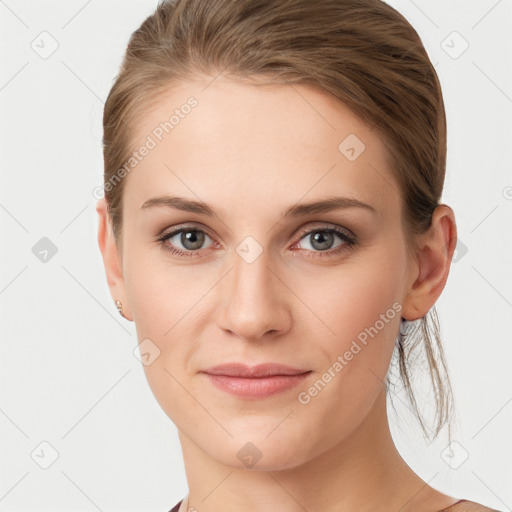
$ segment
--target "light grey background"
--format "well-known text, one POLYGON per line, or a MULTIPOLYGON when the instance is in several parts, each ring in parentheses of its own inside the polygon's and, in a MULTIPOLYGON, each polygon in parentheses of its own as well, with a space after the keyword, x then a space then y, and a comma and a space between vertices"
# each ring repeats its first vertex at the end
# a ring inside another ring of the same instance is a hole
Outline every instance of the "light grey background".
MULTIPOLYGON (((1 338, 0 367, 0 511, 167 511, 188 492, 176 428, 161 409, 149 389, 140 362, 132 355, 137 343, 134 325, 120 318, 109 294, 97 242, 97 218, 93 190, 102 184, 102 106, 118 70, 129 36, 156 7, 156 0, 30 0, 0 0, 1 48, 0 88, 1 150, 0 221, 2 231, 0 276, 1 338), (47 237, 58 251, 41 261, 48 243, 47 237)), ((437 305, 458 411, 451 454, 446 451, 446 435, 428 446, 406 406, 403 392, 393 399, 400 414, 390 416, 394 440, 407 462, 429 484, 452 496, 469 498, 500 510, 512 510, 512 391, 510 363, 512 356, 512 271, 512 125, 512 0, 453 1, 403 0, 388 2, 404 14, 420 34, 441 79, 448 118, 448 167, 443 201, 455 210, 459 236, 458 252, 444 292, 437 305)))

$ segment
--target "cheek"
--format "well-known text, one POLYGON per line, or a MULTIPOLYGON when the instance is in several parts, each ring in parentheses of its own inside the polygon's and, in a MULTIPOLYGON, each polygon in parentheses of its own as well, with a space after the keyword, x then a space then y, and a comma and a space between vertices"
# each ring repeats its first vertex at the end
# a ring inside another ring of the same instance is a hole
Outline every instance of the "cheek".
POLYGON ((179 426, 185 410, 194 410, 195 405, 187 392, 195 394, 188 381, 187 364, 190 352, 196 349, 192 340, 198 338, 194 334, 194 317, 196 310, 192 308, 198 300, 200 291, 185 273, 185 266, 178 270, 166 269, 160 264, 150 265, 146 263, 131 268, 126 274, 127 291, 134 319, 143 367, 147 381, 155 398, 170 419, 179 426), (150 361, 145 360, 144 353, 149 353, 150 361))
POLYGON ((193 274, 187 265, 170 265, 158 248, 145 251, 136 247, 132 249, 127 246, 127 252, 130 256, 125 259, 124 278, 128 297, 134 320, 146 377, 154 396, 168 415, 174 420, 174 411, 193 410, 195 405, 187 391, 194 392, 189 379, 191 355, 201 350, 197 343, 206 318, 204 308, 208 303, 205 296, 218 280, 217 274, 211 269, 194 269, 193 274), (143 352, 150 353, 151 364, 144 362, 143 352))
MULTIPOLYGON (((301 286, 297 293, 333 332, 324 337, 312 355, 319 362, 317 379, 310 386, 299 390, 299 417, 322 423, 326 439, 335 439, 349 435, 369 412, 379 392, 383 391, 400 321, 399 280, 393 272, 383 272, 382 261, 378 266, 374 261, 363 265, 359 262, 349 269, 347 265, 329 276, 319 273, 316 279, 300 280, 301 286)), ((321 326, 318 319, 311 317, 311 322, 316 322, 321 326)))
POLYGON ((401 315, 401 281, 399 268, 402 263, 400 254, 387 252, 384 248, 381 253, 365 260, 361 258, 341 266, 335 271, 317 271, 315 275, 297 279, 294 290, 317 316, 307 320, 311 326, 316 325, 327 333, 317 347, 325 374, 322 380, 333 391, 325 393, 324 399, 331 399, 353 410, 363 403, 371 402, 377 392, 384 384, 399 328, 401 315))
POLYGON ((215 276, 208 277, 207 271, 201 271, 196 268, 191 273, 190 266, 183 264, 171 264, 170 259, 166 259, 165 250, 160 247, 149 244, 147 248, 137 246, 133 243, 133 247, 127 247, 124 274, 126 289, 135 322, 138 328, 149 337, 150 335, 161 338, 183 318, 187 315, 194 305, 208 289, 207 285, 215 276))
POLYGON ((311 273, 301 272, 296 268, 293 291, 308 308, 308 321, 312 327, 314 321, 319 327, 326 326, 325 342, 341 350, 354 339, 362 340, 376 338, 381 339, 391 337, 393 341, 400 322, 401 298, 400 258, 397 254, 389 256, 382 250, 382 257, 362 258, 341 265, 336 269, 316 269, 311 273), (316 315, 310 318, 310 310, 316 315))

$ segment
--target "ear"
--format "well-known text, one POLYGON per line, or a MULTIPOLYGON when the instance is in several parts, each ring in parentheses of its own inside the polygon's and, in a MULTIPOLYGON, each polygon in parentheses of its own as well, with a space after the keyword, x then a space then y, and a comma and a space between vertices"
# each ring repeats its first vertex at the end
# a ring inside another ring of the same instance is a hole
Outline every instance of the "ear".
POLYGON ((103 198, 97 202, 96 210, 99 216, 98 239, 99 246, 102 256, 106 274, 107 281, 113 301, 119 300, 122 304, 124 317, 133 321, 127 298, 122 270, 121 258, 115 240, 112 229, 111 220, 108 209, 106 200, 103 198))
POLYGON ((402 312, 402 317, 408 320, 414 320, 425 316, 440 296, 446 284, 452 259, 457 244, 457 231, 454 213, 449 206, 443 204, 437 206, 433 213, 431 225, 428 231, 419 237, 419 250, 417 254, 417 260, 411 267, 411 282, 408 293, 404 302, 402 312))

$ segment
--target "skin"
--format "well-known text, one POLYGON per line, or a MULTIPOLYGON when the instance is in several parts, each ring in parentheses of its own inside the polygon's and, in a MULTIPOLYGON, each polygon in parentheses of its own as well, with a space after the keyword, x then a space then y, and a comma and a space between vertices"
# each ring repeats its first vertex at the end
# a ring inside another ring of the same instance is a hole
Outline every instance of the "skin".
POLYGON ((189 488, 189 505, 201 512, 219 511, 369 511, 434 512, 458 501, 437 491, 417 476, 401 457, 391 437, 386 412, 385 380, 402 317, 411 321, 426 315, 444 289, 456 243, 456 227, 453 209, 443 204, 435 210, 430 231, 417 238, 421 248, 415 256, 408 251, 402 226, 402 203, 381 136, 336 99, 306 85, 256 86, 220 76, 182 82, 167 91, 139 118, 133 133, 134 149, 192 95, 199 103, 125 178, 122 247, 115 244, 104 199, 98 202, 99 226, 98 239, 113 300, 122 300, 125 317, 135 322, 139 343, 148 337, 161 354, 144 369, 150 386, 161 407, 178 428, 189 488), (199 370, 233 360, 251 364, 273 361, 312 371, 299 387, 257 401, 238 398, 216 389, 199 370), (308 404, 298 403, 297 394, 311 387, 362 332, 388 313, 396 302, 402 307, 363 347, 308 404), (292 218, 282 216, 285 208, 335 195, 356 198, 375 207, 375 213, 356 207, 292 218), (140 208, 149 198, 171 194, 210 204, 216 214, 212 216, 165 207, 140 208), (341 250, 328 256, 307 232, 327 226, 349 230, 358 238, 355 246, 347 250, 345 240, 335 235, 328 249, 341 250), (199 250, 182 245, 179 234, 164 242, 157 242, 160 232, 182 224, 207 231, 199 250), (365 143, 365 150, 351 162, 337 148, 350 133, 365 143), (263 252, 250 264, 235 251, 247 235, 255 238, 263 252), (263 454, 254 466, 248 468, 236 455, 250 441, 263 454), (172 254, 164 248, 172 246, 193 253, 191 257, 172 254))

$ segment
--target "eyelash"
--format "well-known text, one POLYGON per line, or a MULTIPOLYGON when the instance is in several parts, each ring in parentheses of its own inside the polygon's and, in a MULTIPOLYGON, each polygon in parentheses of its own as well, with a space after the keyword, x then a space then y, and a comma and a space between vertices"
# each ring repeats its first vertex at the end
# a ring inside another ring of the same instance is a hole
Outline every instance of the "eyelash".
MULTIPOLYGON (((322 251, 314 251, 306 249, 301 250, 314 254, 307 257, 326 257, 346 251, 352 250, 357 244, 357 238, 349 235, 346 232, 336 228, 326 226, 324 227, 317 227, 300 233, 299 241, 292 246, 297 245, 302 239, 316 232, 324 232, 333 233, 339 236, 344 243, 333 249, 322 251)), ((189 250, 185 251, 170 246, 165 242, 177 234, 188 231, 201 232, 207 235, 213 240, 213 236, 206 231, 192 226, 183 226, 178 229, 160 235, 157 240, 162 245, 164 249, 178 256, 192 257, 201 250, 189 250)))

